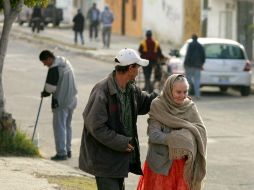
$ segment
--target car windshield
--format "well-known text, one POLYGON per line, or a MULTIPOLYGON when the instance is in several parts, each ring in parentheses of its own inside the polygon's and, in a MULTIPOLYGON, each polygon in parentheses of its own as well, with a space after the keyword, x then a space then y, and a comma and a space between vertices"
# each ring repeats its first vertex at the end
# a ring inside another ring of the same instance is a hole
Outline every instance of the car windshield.
POLYGON ((205 44, 204 46, 206 57, 206 58, 213 59, 244 59, 244 53, 242 49, 240 47, 232 45, 222 44, 205 44))

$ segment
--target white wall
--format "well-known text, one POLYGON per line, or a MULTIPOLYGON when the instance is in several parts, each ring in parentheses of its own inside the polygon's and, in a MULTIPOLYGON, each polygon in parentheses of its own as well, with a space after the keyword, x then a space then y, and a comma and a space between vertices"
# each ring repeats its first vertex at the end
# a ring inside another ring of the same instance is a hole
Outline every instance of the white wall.
POLYGON ((175 45, 177 45, 181 44, 182 37, 183 33, 183 0, 178 0, 174 1, 170 0, 143 0, 143 23, 142 29, 143 27, 144 34, 147 29, 149 29, 153 30, 154 35, 156 39, 160 41, 171 42, 175 45))
POLYGON ((62 8, 63 10, 63 22, 66 23, 72 23, 73 11, 73 0, 56 0, 56 7, 58 8, 62 8))
POLYGON ((213 37, 230 38, 234 40, 238 39, 237 38, 237 30, 236 26, 237 20, 237 5, 236 0, 210 0, 208 5, 210 9, 207 14, 208 18, 207 35, 207 37, 213 37), (228 14, 232 15, 228 18, 231 22, 226 22, 225 15, 228 14), (224 29, 227 27, 231 34, 226 34, 226 30, 224 29))

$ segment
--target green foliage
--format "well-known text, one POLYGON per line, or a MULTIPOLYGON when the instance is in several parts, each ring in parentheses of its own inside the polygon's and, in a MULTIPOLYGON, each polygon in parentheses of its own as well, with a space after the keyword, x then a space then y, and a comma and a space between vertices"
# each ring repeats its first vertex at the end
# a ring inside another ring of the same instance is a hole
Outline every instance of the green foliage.
POLYGON ((34 156, 39 157, 40 155, 38 148, 32 143, 31 139, 27 137, 27 135, 23 133, 19 130, 17 130, 15 135, 10 134, 9 132, 5 130, 1 130, 0 133, 0 155, 3 156, 34 156))
POLYGON ((49 0, 24 0, 24 4, 29 7, 35 7, 33 6, 37 5, 41 7, 46 7, 48 3, 49 0))
MULTIPOLYGON (((50 0, 24 0, 24 5, 26 5, 28 7, 34 7, 36 5, 43 7, 46 7, 49 1, 50 0)), ((11 2, 12 8, 15 8, 19 1, 20 0, 8 0, 11 2)), ((0 0, 0 10, 4 9, 3 8, 3 1, 5 0, 0 0)))

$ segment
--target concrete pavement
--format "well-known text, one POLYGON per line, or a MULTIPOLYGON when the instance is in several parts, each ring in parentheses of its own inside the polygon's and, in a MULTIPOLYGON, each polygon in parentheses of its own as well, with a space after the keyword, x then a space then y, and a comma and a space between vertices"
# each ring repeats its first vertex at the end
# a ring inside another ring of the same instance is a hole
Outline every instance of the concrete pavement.
POLYGON ((49 183, 47 179, 48 177, 59 178, 59 176, 72 177, 80 177, 78 178, 84 177, 84 180, 91 179, 92 181, 92 177, 76 169, 63 165, 63 164, 44 159, 35 158, 17 157, 0 157, 0 184, 1 190, 50 190, 61 189, 58 185, 53 183, 49 183))

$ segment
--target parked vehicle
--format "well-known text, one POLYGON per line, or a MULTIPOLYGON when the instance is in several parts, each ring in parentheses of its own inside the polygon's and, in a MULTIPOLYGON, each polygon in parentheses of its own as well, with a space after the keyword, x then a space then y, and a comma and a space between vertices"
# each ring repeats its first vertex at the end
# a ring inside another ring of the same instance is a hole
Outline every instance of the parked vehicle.
MULTIPOLYGON (((201 72, 201 86, 218 86, 222 92, 226 92, 229 87, 233 87, 239 90, 242 96, 249 96, 251 89, 251 76, 252 78, 251 64, 247 57, 245 49, 241 44, 235 41, 227 39, 215 38, 198 38, 198 40, 203 46, 205 50, 206 58, 205 63, 201 72)), ((173 56, 168 63, 168 70, 172 73, 184 73, 184 68, 183 64, 187 50, 188 44, 192 41, 189 38, 180 50, 174 50, 169 54, 173 56)))
POLYGON ((43 9, 43 13, 44 23, 46 25, 50 23, 51 23, 55 26, 59 26, 60 23, 63 19, 63 10, 60 8, 55 7, 54 5, 50 4, 47 8, 43 9))
MULTIPOLYGON (((60 23, 63 19, 63 10, 60 8, 58 8, 51 4, 49 4, 46 8, 42 8, 42 21, 45 26, 51 23, 55 26, 59 26, 60 23)), ((33 13, 32 9, 25 6, 24 6, 18 16, 17 22, 21 25, 22 25, 25 23, 29 23, 29 26, 31 26, 32 22, 31 14, 33 13)))

